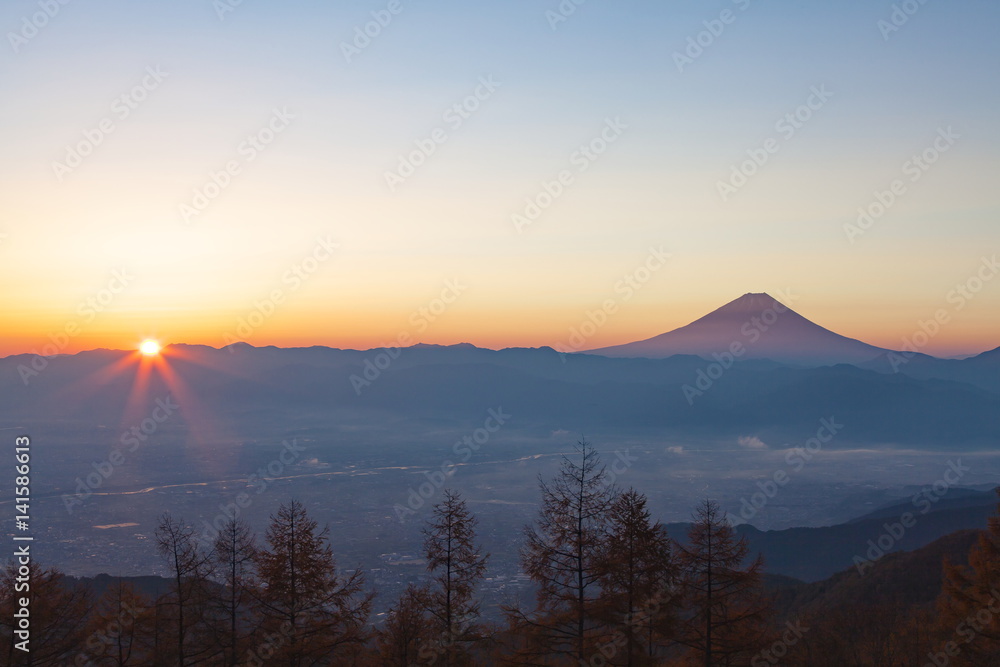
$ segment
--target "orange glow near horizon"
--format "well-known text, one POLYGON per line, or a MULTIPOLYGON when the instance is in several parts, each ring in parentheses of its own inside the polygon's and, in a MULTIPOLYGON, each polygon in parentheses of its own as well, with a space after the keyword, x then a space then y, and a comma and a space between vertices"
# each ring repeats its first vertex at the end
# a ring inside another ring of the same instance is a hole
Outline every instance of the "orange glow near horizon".
MULTIPOLYGON (((139 360, 157 361, 178 351, 160 343, 164 338, 180 343, 218 348, 239 340, 255 346, 301 347, 320 346, 349 349, 364 349, 421 343, 446 345, 468 343, 485 348, 567 346, 572 331, 579 328, 596 308, 567 305, 558 308, 490 309, 460 304, 433 322, 414 324, 407 312, 365 313, 356 316, 327 312, 313 314, 289 309, 255 329, 236 331, 241 315, 215 314, 209 317, 175 315, 154 321, 145 317, 140 328, 158 331, 158 339, 146 338, 136 349, 136 323, 121 317, 116 328, 109 316, 99 329, 73 337, 25 331, 0 343, 0 356, 19 354, 69 354, 101 348, 135 351, 139 360)), ((852 312, 845 307, 821 309, 812 298, 808 304, 792 304, 793 310, 836 333, 889 349, 901 349, 905 340, 919 330, 920 322, 928 320, 927 310, 914 306, 881 312, 873 307, 852 312)), ((692 301, 673 305, 654 303, 635 303, 623 308, 586 340, 582 350, 643 340, 688 324, 714 309, 692 301)), ((982 309, 969 308, 960 313, 952 313, 952 321, 921 351, 938 356, 955 356, 981 353, 1000 345, 993 322, 995 315, 982 309)))

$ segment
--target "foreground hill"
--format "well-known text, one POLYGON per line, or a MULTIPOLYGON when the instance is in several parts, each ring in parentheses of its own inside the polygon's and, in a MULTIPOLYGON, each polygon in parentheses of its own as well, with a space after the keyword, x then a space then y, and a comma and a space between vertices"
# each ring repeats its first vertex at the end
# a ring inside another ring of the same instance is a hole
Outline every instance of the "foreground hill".
MULTIPOLYGON (((761 531, 747 524, 736 527, 738 534, 747 538, 752 552, 764 555, 766 572, 809 582, 818 582, 848 568, 858 574, 863 570, 866 576, 884 561, 897 552, 918 550, 958 530, 979 530, 987 528, 988 518, 996 512, 996 495, 992 492, 968 492, 955 498, 944 498, 931 505, 925 515, 920 512, 929 504, 907 502, 880 509, 873 513, 843 524, 817 528, 795 528, 771 531, 761 531), (896 528, 902 515, 908 512, 914 515, 915 524, 901 532, 896 528)), ((686 535, 689 524, 668 524, 668 533, 676 538, 686 535)))
POLYGON ((967 564, 969 551, 977 540, 980 530, 957 530, 914 550, 896 552, 887 555, 862 574, 854 567, 836 573, 825 579, 810 583, 777 582, 771 586, 779 590, 779 611, 788 617, 837 609, 893 603, 907 607, 932 605, 940 594, 943 578, 943 563, 946 558, 950 563, 967 564))

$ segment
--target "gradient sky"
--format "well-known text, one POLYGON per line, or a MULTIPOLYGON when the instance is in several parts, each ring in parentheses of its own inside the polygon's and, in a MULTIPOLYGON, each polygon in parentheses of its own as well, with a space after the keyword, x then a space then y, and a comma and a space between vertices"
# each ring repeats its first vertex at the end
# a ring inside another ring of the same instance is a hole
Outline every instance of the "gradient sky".
POLYGON ((223 0, 74 1, 63 6, 35 33, 25 27, 47 2, 6 0, 0 5, 0 133, 0 272, 0 355, 32 351, 76 323, 60 351, 134 346, 143 338, 221 346, 260 301, 279 289, 284 300, 243 338, 253 344, 377 347, 407 333, 416 341, 495 347, 557 345, 608 298, 619 307, 584 347, 624 343, 681 326, 746 292, 791 293, 795 311, 839 333, 895 349, 939 308, 950 320, 922 351, 942 355, 974 353, 1000 345, 1000 279, 975 282, 976 270, 998 251, 1000 109, 1000 5, 985 1, 928 1, 885 39, 878 22, 892 20, 892 2, 656 2, 589 0, 553 29, 546 11, 558 11, 558 0, 469 3, 400 0, 401 11, 348 63, 341 46, 390 2, 246 1, 218 17, 223 0), (437 127, 449 138, 394 192, 383 176, 437 127), (722 202, 716 184, 771 137, 779 147, 737 193, 722 202), (562 170, 572 171, 573 182, 531 225, 518 232, 511 219, 562 170), (905 181, 906 192, 853 244, 844 229, 896 179, 905 181), (203 212, 186 222, 179 209, 232 159, 241 170, 203 212), (628 128, 582 173, 572 156, 616 117, 628 128), (115 126, 73 172, 57 176, 54 166, 107 117, 115 126), (960 136, 915 183, 903 170, 908 159, 930 147, 945 127, 960 136), (645 262, 652 246, 673 255, 629 300, 615 285, 645 262), (456 129, 444 120, 445 111, 475 91, 482 76, 501 85, 456 129), (673 57, 726 9, 733 20, 680 72, 673 57), (834 94, 789 138, 774 125, 806 101, 815 85, 834 94), (251 162, 240 143, 266 126, 276 108, 295 116, 251 162), (320 236, 340 244, 334 255, 298 284, 286 276, 313 251, 320 236), (141 83, 149 67, 169 74, 123 119, 115 100, 141 83), (466 286, 434 321, 420 315, 450 282, 466 286), (134 277, 98 311, 82 304, 101 297, 118 269, 134 277), (970 280, 981 289, 970 299, 956 299, 952 290, 970 280))

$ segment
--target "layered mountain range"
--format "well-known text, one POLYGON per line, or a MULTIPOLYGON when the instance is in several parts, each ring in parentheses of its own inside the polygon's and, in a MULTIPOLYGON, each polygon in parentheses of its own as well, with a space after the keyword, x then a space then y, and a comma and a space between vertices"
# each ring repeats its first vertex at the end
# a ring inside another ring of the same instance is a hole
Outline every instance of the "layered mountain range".
MULTIPOLYGON (((197 400, 200 411, 215 415, 244 414, 248 423, 264 415, 283 421, 300 419, 299 414, 335 416, 345 422, 384 425, 401 419, 448 422, 465 421, 489 407, 501 406, 518 415, 517 427, 537 431, 565 430, 571 433, 652 433, 728 439, 751 433, 765 440, 796 441, 813 435, 819 418, 832 416, 847 424, 836 445, 908 445, 930 448, 995 449, 1000 442, 1000 348, 962 361, 887 350, 841 336, 813 323, 766 294, 748 294, 686 326, 645 341, 574 354, 561 354, 548 347, 489 350, 466 344, 448 346, 422 345, 399 349, 347 350, 323 347, 297 348, 257 347, 242 342, 219 349, 197 345, 169 345, 162 360, 169 374, 153 374, 146 389, 153 397, 167 394, 170 376, 189 391, 175 400, 197 400), (724 364, 716 355, 742 349, 724 364)), ((40 371, 36 355, 17 355, 0 359, 0 416, 11 423, 72 418, 106 424, 116 423, 136 384, 126 359, 135 352, 96 350, 45 359, 40 371)))

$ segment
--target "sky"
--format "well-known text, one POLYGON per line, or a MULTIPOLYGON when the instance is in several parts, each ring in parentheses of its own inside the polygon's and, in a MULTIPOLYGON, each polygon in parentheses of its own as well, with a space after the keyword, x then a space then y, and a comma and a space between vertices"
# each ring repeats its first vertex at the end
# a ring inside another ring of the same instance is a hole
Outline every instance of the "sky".
POLYGON ((238 339, 258 345, 367 348, 405 341, 490 347, 564 345, 584 322, 596 322, 579 348, 593 348, 644 339, 685 324, 747 292, 769 292, 815 322, 842 334, 892 349, 939 322, 920 351, 940 355, 970 354, 1000 346, 1000 280, 997 275, 1000 40, 995 35, 1000 5, 982 0, 887 2, 516 0, 494 3, 387 0, 352 2, 233 0, 5 0, 0 6, 0 276, 0 355, 30 352, 49 344, 66 353, 101 347, 129 349, 145 338, 220 346, 238 339))

